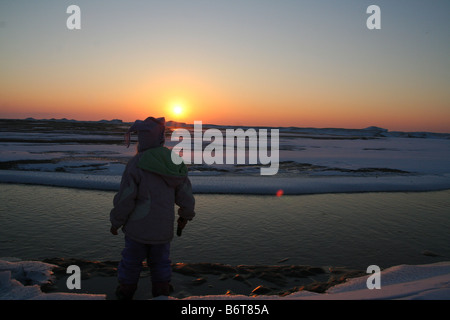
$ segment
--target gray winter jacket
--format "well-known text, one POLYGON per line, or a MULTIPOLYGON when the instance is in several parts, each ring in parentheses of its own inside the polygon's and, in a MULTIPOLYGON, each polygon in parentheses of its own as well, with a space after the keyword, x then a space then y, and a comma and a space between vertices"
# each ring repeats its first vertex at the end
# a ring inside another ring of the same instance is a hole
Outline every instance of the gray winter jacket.
POLYGON ((195 204, 190 181, 187 175, 187 168, 183 162, 179 165, 174 164, 171 158, 171 150, 164 147, 158 147, 149 149, 133 157, 128 163, 123 174, 119 191, 115 196, 113 201, 114 207, 110 213, 110 219, 112 226, 118 229, 122 227, 123 232, 132 239, 139 242, 149 244, 167 243, 173 239, 175 214, 174 205, 179 205, 178 215, 189 220, 195 216, 194 208, 195 204))

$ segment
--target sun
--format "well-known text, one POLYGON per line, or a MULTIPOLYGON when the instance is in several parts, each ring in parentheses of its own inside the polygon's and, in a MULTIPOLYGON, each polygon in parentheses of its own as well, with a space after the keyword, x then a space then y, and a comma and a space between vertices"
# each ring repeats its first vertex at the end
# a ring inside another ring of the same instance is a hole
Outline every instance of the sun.
POLYGON ((189 113, 190 108, 186 101, 179 99, 173 99, 172 101, 168 101, 166 105, 166 111, 168 115, 168 116, 173 118, 173 120, 180 121, 186 118, 186 117, 189 113))
POLYGON ((174 114, 179 116, 180 115, 183 113, 183 109, 182 105, 178 104, 177 104, 173 106, 172 110, 174 114))

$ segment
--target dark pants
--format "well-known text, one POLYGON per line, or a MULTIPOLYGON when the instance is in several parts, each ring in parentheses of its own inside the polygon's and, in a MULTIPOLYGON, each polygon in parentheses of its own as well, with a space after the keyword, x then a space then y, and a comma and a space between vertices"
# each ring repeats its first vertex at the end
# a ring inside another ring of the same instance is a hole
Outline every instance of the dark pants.
POLYGON ((171 269, 171 260, 169 259, 170 251, 170 243, 162 244, 143 244, 132 240, 125 236, 125 247, 122 252, 122 259, 118 267, 118 281, 122 284, 133 285, 138 283, 142 267, 142 262, 147 258, 147 263, 150 268, 152 282, 170 282, 172 270, 171 269))

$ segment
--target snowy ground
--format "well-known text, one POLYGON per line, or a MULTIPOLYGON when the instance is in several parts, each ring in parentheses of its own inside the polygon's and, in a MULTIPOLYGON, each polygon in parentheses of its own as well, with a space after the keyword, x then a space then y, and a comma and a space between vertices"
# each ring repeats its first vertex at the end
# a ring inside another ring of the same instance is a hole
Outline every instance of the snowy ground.
MULTIPOLYGON (((195 193, 232 193, 275 194, 280 188, 287 194, 382 191, 422 191, 450 189, 450 134, 391 132, 385 129, 372 127, 363 129, 280 128, 278 174, 271 176, 260 176, 260 165, 206 164, 189 164, 189 172, 195 193)), ((135 152, 134 144, 128 150, 123 144, 123 134, 130 125, 119 121, 105 122, 89 122, 45 120, 0 120, 2 125, 0 140, 0 182, 27 183, 107 190, 117 190, 125 164, 135 152)), ((166 145, 170 148, 177 144, 179 140, 172 140, 169 127, 166 137, 166 145)), ((202 129, 217 128, 223 131, 229 127, 204 125, 202 129)), ((207 146, 209 141, 203 141, 203 147, 207 146)))
MULTIPOLYGON (((374 299, 389 300, 397 299, 404 300, 418 299, 423 300, 450 300, 450 262, 440 262, 435 264, 421 265, 400 265, 383 270, 380 274, 380 289, 368 289, 367 281, 372 274, 366 276, 350 279, 345 283, 330 288, 324 293, 314 293, 306 291, 299 291, 286 296, 264 295, 253 296, 237 295, 214 295, 192 296, 183 300, 370 300, 374 299)), ((9 258, 1 258, 0 263, 0 300, 105 300, 107 295, 97 294, 81 294, 64 292, 46 293, 42 292, 41 287, 52 280, 52 269, 56 266, 38 261, 21 261, 9 258)), ((170 297, 170 301, 178 299, 170 297)))

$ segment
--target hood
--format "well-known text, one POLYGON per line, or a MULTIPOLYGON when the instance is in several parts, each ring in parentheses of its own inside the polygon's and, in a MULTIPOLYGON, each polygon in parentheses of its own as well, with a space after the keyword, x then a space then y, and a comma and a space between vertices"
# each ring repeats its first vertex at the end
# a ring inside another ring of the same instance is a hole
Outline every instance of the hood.
POLYGON ((138 145, 139 153, 150 148, 158 147, 164 145, 165 137, 165 117, 157 118, 149 117, 143 121, 137 119, 134 124, 130 127, 125 135, 125 141, 128 148, 130 144, 131 133, 137 133, 138 137, 138 145))
POLYGON ((138 167, 144 170, 152 172, 161 175, 167 183, 171 186, 175 186, 183 182, 186 177, 188 173, 187 167, 182 160, 180 164, 175 164, 172 160, 172 156, 179 157, 178 155, 172 153, 172 151, 165 147, 155 147, 157 148, 152 148, 145 151, 141 154, 138 164, 138 167))

